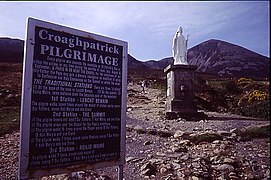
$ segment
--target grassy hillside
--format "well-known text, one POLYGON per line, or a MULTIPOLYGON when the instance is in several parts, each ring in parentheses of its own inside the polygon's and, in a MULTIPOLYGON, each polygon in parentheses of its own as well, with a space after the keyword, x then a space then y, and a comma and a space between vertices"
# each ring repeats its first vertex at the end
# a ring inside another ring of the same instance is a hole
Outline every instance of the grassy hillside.
POLYGON ((269 119, 270 115, 269 113, 270 109, 269 100, 269 81, 265 80, 256 80, 244 78, 218 80, 214 79, 210 80, 205 80, 198 77, 195 82, 196 97, 199 103, 199 107, 203 109, 219 112, 228 112, 245 116, 269 119))
POLYGON ((0 135, 2 135, 10 132, 14 130, 19 128, 20 116, 20 111, 21 91, 21 86, 22 68, 22 64, 18 63, 19 64, 0 63, 0 135))

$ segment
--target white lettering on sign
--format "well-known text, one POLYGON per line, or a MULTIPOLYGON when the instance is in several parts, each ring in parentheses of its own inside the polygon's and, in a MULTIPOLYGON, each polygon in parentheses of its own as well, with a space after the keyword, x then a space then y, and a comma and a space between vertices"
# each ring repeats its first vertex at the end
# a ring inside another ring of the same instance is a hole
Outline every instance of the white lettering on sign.
MULTIPOLYGON (((73 37, 75 36, 68 38, 68 37, 56 35, 48 33, 48 31, 44 29, 41 29, 39 32, 39 38, 43 40, 46 40, 58 43, 67 44, 70 48, 74 48, 75 46, 82 47, 83 47, 83 50, 92 49, 107 52, 114 54, 119 54, 119 50, 117 46, 114 45, 112 46, 106 43, 103 44, 99 42, 97 43, 90 42, 81 40, 80 41, 79 37, 73 37)), ((49 50, 49 46, 42 46, 43 51, 43 53, 45 49, 48 50, 49 50)), ((69 51, 71 50, 66 50, 69 51)), ((57 49, 56 51, 58 51, 57 49)), ((75 52, 77 52, 76 50, 75 52)))

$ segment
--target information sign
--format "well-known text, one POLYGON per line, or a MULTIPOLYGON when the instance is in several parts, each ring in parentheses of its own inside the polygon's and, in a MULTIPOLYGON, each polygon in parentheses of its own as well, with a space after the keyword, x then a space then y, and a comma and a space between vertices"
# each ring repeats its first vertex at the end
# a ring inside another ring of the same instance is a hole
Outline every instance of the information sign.
POLYGON ((123 165, 125 161, 125 124, 127 77, 127 43, 122 41, 42 21, 30 18, 28 20, 25 51, 23 85, 21 114, 20 161, 19 173, 20 179, 37 177, 47 175, 110 166, 123 165))

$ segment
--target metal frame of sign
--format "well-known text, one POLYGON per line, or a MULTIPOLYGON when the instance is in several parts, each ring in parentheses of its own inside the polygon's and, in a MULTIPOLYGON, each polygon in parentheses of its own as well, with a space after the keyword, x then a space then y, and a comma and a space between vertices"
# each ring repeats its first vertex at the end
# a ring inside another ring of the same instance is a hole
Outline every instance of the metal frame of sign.
POLYGON ((86 32, 72 28, 43 21, 32 18, 28 18, 27 27, 26 39, 24 49, 24 60, 23 75, 22 92, 21 113, 20 136, 20 140, 19 175, 19 179, 24 179, 33 178, 50 175, 57 174, 75 172, 81 170, 93 169, 112 166, 119 166, 119 179, 122 179, 123 167, 125 160, 125 142, 126 114, 126 105, 127 83, 127 58, 128 60, 127 52, 128 44, 127 42, 98 35, 86 32), (33 70, 34 46, 37 45, 35 41, 35 28, 37 26, 55 30, 61 32, 72 34, 76 36, 81 37, 92 39, 103 42, 114 44, 123 47, 122 56, 122 68, 121 105, 120 104, 121 112, 120 149, 120 158, 116 160, 105 161, 101 162, 97 162, 86 164, 79 164, 71 166, 65 167, 61 167, 46 169, 29 169, 29 162, 30 150, 29 143, 30 145, 31 104, 33 76, 33 70))

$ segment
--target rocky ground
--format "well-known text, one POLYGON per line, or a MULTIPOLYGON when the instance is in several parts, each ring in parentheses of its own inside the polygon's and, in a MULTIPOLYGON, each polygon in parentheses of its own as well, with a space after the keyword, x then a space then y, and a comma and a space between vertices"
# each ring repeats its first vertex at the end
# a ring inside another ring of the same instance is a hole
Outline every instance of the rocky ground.
MULTIPOLYGON (((210 120, 203 120, 196 122, 187 121, 184 119, 166 120, 164 116, 165 96, 160 90, 147 88, 145 93, 141 92, 140 86, 136 84, 128 84, 128 94, 126 131, 126 163, 124 167, 124 179, 129 180, 151 179, 172 180, 176 179, 180 180, 215 179, 225 180, 230 179, 270 179, 270 138, 245 138, 240 136, 240 132, 251 127, 264 127, 271 124, 269 121, 250 118, 229 114, 221 114, 213 112, 205 112, 208 116, 210 120)), ((16 179, 18 166, 19 132, 17 131, 10 134, 0 137, 0 179, 16 179)), ((89 171, 83 171, 60 175, 51 176, 42 178, 43 180, 56 179, 117 179, 117 174, 116 167, 112 167, 89 171)))

